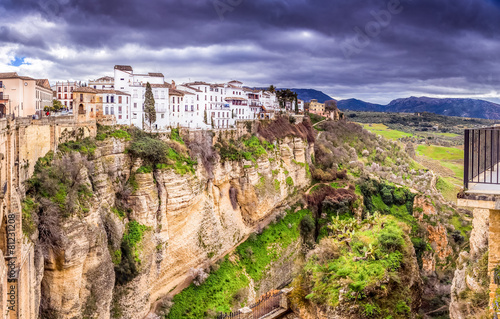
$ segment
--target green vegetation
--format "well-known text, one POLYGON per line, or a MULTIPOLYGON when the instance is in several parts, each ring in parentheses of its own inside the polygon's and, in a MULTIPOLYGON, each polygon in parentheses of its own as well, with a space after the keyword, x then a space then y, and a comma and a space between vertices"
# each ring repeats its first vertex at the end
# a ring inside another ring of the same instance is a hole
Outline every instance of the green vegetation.
POLYGON ((23 233, 26 237, 30 238, 35 232, 37 228, 37 226, 34 220, 35 215, 39 205, 35 202, 33 198, 27 196, 22 202, 22 227, 23 233))
POLYGON ((71 141, 67 141, 69 142, 59 144, 58 149, 59 152, 63 154, 67 154, 75 151, 80 153, 84 155, 93 156, 95 151, 97 147, 94 140, 91 139, 87 137, 87 138, 81 140, 71 141))
POLYGON ((440 191, 445 199, 452 202, 456 201, 457 197, 457 195, 460 191, 460 187, 454 184, 453 185, 452 179, 446 178, 438 177, 437 181, 436 182, 436 187, 438 191, 440 191))
POLYGON ((361 124, 363 127, 371 132, 382 136, 389 139, 396 140, 401 139, 399 138, 410 137, 414 135, 407 133, 401 131, 389 129, 386 125, 382 124, 361 124))
POLYGON ((293 180, 290 176, 286 178, 286 184, 291 187, 292 186, 294 185, 294 181, 293 180))
POLYGON ((238 291, 249 285, 249 279, 245 273, 255 280, 260 280, 269 264, 281 257, 281 253, 293 242, 300 238, 300 232, 299 225, 304 216, 310 215, 310 211, 302 210, 296 213, 289 212, 284 218, 265 229, 261 235, 251 237, 236 249, 236 258, 226 258, 216 267, 211 267, 214 269, 210 274, 205 283, 199 286, 192 285, 174 297, 174 304, 167 318, 203 318, 215 312, 230 312, 235 304, 239 307, 238 300, 238 291))
POLYGON ((121 241, 120 249, 112 254, 112 259, 115 264, 115 269, 116 285, 123 285, 134 279, 139 273, 136 265, 142 263, 139 257, 140 249, 140 244, 144 236, 144 233, 150 229, 146 226, 142 225, 135 221, 132 221, 127 224, 126 230, 121 241))
POLYGON ((131 140, 131 134, 126 130, 118 128, 115 126, 107 126, 99 125, 98 123, 97 130, 96 140, 101 141, 103 141, 108 138, 114 138, 123 140, 127 141, 131 140))
POLYGON ((191 158, 187 149, 178 134, 174 129, 172 132, 172 140, 168 142, 163 141, 146 134, 136 134, 128 151, 134 157, 143 159, 145 165, 139 169, 137 173, 151 173, 153 167, 157 169, 172 169, 178 174, 185 175, 183 174, 189 173, 194 174, 197 161, 191 158))
POLYGON ((283 220, 275 224, 270 224, 266 230, 254 241, 248 240, 239 246, 236 250, 248 274, 256 281, 261 279, 267 266, 273 261, 277 260, 280 256, 280 250, 275 248, 279 245, 283 250, 300 237, 299 223, 304 216, 310 213, 308 210, 300 210, 299 212, 286 215, 283 220), (290 229, 289 224, 292 226, 290 229))
POLYGON ((216 147, 219 151, 220 156, 222 161, 240 161, 244 159, 255 163, 257 159, 263 156, 268 154, 268 151, 272 151, 276 148, 274 144, 269 143, 268 141, 262 138, 260 139, 255 136, 244 138, 237 140, 229 139, 231 140, 224 140, 220 139, 216 145, 216 147))
POLYGON ((142 166, 135 172, 138 174, 147 174, 152 173, 153 170, 151 166, 142 166))
POLYGON ((460 149, 453 147, 447 147, 432 145, 418 145, 417 150, 417 154, 428 157, 432 159, 439 160, 444 160, 448 161, 455 160, 463 160, 464 156, 464 151, 460 149))
POLYGON ((122 220, 127 216, 127 213, 123 210, 119 208, 113 207, 112 206, 111 211, 122 220))
POLYGON ((309 117, 311 121, 311 122, 313 125, 326 119, 324 118, 326 117, 322 117, 322 116, 311 113, 309 113, 309 117))
POLYGON ((360 223, 355 219, 342 220, 338 218, 334 218, 330 227, 332 231, 331 235, 320 242, 319 247, 307 263, 302 274, 295 279, 293 284, 295 288, 292 294, 292 302, 300 304, 308 300, 318 304, 326 304, 332 307, 337 306, 342 298, 349 306, 351 310, 357 311, 367 317, 376 318, 405 318, 410 309, 407 303, 409 288, 405 286, 403 278, 406 275, 401 267, 405 259, 411 258, 411 251, 408 246, 405 234, 404 225, 391 216, 375 216, 365 219, 360 223))

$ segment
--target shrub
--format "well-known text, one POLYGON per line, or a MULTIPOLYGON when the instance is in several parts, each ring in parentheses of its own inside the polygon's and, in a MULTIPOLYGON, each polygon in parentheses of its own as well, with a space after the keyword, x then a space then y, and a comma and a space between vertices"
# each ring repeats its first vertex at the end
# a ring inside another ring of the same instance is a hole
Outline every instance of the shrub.
POLYGON ((143 159, 147 164, 156 164, 164 161, 168 151, 168 147, 163 141, 146 136, 141 136, 133 141, 128 151, 134 157, 143 159))
POLYGON ((199 286, 203 284, 205 282, 209 275, 201 268, 190 268, 189 273, 191 278, 192 278, 194 286, 199 286))
POLYGON ((314 231, 315 227, 315 223, 313 218, 309 215, 305 215, 302 219, 300 223, 300 231, 303 238, 307 237, 310 233, 314 231))
POLYGON ((293 180, 290 176, 286 178, 286 184, 291 187, 292 186, 294 185, 294 181, 293 180))

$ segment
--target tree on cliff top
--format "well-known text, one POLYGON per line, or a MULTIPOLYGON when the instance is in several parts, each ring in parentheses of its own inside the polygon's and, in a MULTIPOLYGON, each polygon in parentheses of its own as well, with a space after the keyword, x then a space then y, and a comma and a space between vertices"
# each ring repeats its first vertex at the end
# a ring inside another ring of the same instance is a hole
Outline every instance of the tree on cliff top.
POLYGON ((152 123, 156 122, 156 117, 155 102, 151 86, 149 82, 147 82, 145 95, 144 110, 145 120, 149 123, 150 131, 152 130, 152 123))

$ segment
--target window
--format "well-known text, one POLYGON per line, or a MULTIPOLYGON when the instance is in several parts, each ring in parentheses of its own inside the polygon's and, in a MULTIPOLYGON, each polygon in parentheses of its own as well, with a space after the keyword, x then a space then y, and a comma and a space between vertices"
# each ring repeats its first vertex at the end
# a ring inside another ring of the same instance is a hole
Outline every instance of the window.
POLYGON ((118 119, 121 120, 122 118, 122 116, 120 115, 118 115, 118 119))
POLYGON ((110 114, 113 115, 114 115, 114 107, 111 107, 110 110, 110 114))
POLYGON ((118 103, 121 104, 122 104, 122 96, 119 96, 118 99, 118 103))
POLYGON ((120 105, 118 108, 118 113, 122 113, 122 108, 120 105))
POLYGON ((161 116, 162 120, 164 118, 164 114, 162 112, 161 116))
POLYGON ((69 88, 65 87, 64 89, 64 93, 65 92, 69 91, 67 89, 69 88))
POLYGON ((94 87, 95 90, 97 88, 95 84, 94 87))
POLYGON ((61 100, 61 94, 58 94, 58 99, 61 100))
POLYGON ((189 106, 185 105, 185 111, 188 111, 188 107, 189 106))
MULTIPOLYGON (((58 87, 58 92, 61 92, 61 87, 58 87)), ((0 83, 1 83, 1 82, 0 81, 0 83)))
POLYGON ((106 103, 109 103, 109 96, 106 96, 106 103))
POLYGON ((111 103, 114 103, 114 96, 111 96, 111 103))
POLYGON ((67 99, 67 94, 65 94, 64 97, 64 99, 67 99))
POLYGON ((70 90, 70 92, 73 92, 73 87, 71 87, 70 90))
POLYGON ((124 81, 124 78, 119 79, 122 81, 124 81))
POLYGON ((105 115, 108 115, 109 109, 107 106, 105 109, 105 115))

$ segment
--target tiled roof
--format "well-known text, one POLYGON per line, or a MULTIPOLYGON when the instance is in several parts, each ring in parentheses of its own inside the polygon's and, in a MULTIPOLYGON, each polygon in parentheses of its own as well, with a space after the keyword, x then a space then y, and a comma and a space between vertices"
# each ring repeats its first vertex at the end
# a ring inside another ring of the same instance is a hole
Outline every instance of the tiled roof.
POLYGON ((75 88, 73 92, 86 93, 93 93, 95 94, 99 92, 97 91, 99 90, 88 87, 77 87, 79 88, 75 88))
POLYGON ((163 77, 165 76, 161 73, 148 73, 149 76, 154 77, 163 77))
POLYGON ((48 79, 37 79, 36 81, 36 85, 52 91, 52 89, 51 87, 48 79))
POLYGON ((99 78, 93 81, 88 81, 90 82, 94 82, 113 81, 114 83, 114 78, 109 76, 106 76, 99 78))
POLYGON ((6 79, 7 78, 15 78, 19 77, 17 73, 15 72, 9 72, 7 73, 0 73, 0 78, 6 79))
POLYGON ((193 90, 197 92, 202 92, 202 91, 196 88, 192 87, 188 85, 180 85, 183 87, 193 90))
POLYGON ((16 78, 26 80, 36 80, 30 77, 23 76, 19 76, 16 72, 9 72, 7 73, 0 73, 0 79, 12 79, 16 78))
POLYGON ((114 69, 117 69, 123 71, 133 72, 133 70, 131 66, 125 65, 115 65, 114 69))
POLYGON ((242 84, 244 83, 236 80, 233 80, 228 83, 238 83, 242 84))
POLYGON ((186 94, 184 93, 186 92, 175 89, 170 89, 169 91, 169 95, 183 96, 186 94))
POLYGON ((195 85, 205 85, 209 86, 212 85, 206 82, 200 81, 196 81, 194 82, 185 83, 184 85, 190 85, 188 86, 195 85))

